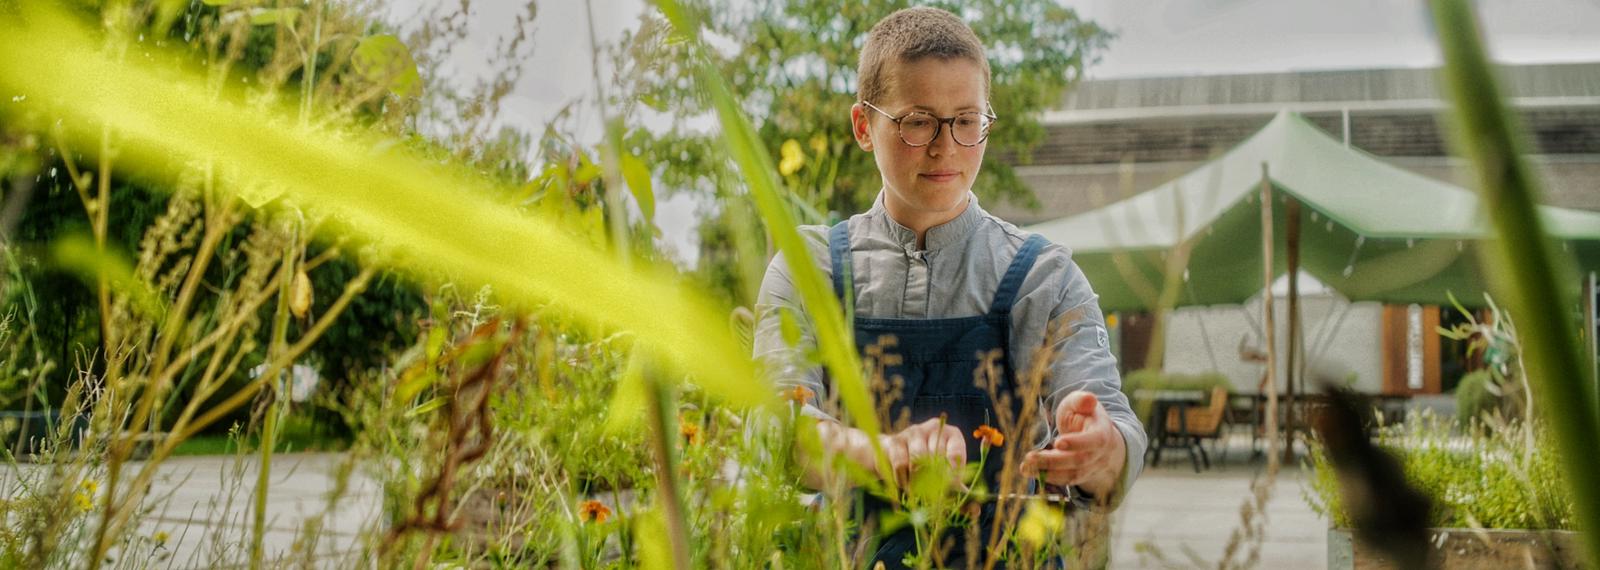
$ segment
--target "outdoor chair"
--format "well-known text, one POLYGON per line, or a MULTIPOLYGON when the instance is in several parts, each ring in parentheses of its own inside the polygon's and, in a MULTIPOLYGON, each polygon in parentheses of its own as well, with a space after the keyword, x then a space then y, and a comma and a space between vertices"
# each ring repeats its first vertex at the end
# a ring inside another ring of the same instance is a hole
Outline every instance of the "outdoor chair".
POLYGON ((1196 406, 1170 409, 1167 415, 1165 432, 1169 438, 1178 438, 1177 444, 1184 446, 1188 451, 1197 471, 1201 471, 1202 461, 1206 469, 1210 468, 1210 461, 1202 443, 1207 440, 1213 441, 1213 447, 1220 445, 1224 422, 1228 410, 1229 396, 1227 388, 1220 385, 1212 388, 1210 399, 1205 407, 1196 406))

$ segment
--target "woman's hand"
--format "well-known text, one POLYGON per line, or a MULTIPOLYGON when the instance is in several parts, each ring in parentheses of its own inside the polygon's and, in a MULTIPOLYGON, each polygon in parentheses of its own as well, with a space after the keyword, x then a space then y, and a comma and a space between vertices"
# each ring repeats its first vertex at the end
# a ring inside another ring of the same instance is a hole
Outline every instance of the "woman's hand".
MULTIPOLYGON (((959 473, 966 462, 966 444, 961 429, 945 423, 938 417, 908 427, 898 433, 880 436, 880 441, 896 480, 903 486, 908 482, 918 460, 927 456, 942 457, 948 461, 953 473, 959 473)), ((866 449, 866 456, 871 460, 871 449, 866 449)), ((874 460, 872 471, 877 471, 874 460)))
MULTIPOLYGON (((918 460, 925 457, 941 457, 948 461, 955 474, 966 464, 966 446, 964 436, 959 428, 946 424, 935 418, 909 427, 895 434, 879 434, 878 441, 887 457, 892 476, 902 485, 908 482, 918 460)), ((864 432, 824 419, 816 424, 825 457, 841 454, 848 460, 870 473, 877 473, 881 477, 871 441, 864 432)), ((806 473, 805 483, 812 488, 823 488, 826 478, 821 470, 826 461, 819 463, 803 457, 801 461, 806 473)), ((953 481, 956 488, 964 488, 957 476, 953 481)))
POLYGON ((1047 448, 1030 452, 1024 457, 1021 467, 1024 474, 1038 477, 1050 484, 1064 487, 1075 485, 1098 497, 1107 497, 1117 487, 1126 459, 1126 444, 1120 431, 1110 419, 1105 409, 1093 394, 1083 391, 1074 391, 1062 399, 1056 410, 1056 422, 1059 434, 1047 448))

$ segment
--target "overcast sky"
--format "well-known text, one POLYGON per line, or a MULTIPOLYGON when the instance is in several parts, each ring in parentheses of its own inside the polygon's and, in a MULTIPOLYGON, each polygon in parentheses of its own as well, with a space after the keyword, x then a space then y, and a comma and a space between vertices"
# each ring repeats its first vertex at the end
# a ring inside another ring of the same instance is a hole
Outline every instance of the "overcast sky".
MULTIPOLYGON (((1089 78, 1268 72, 1296 70, 1434 66, 1439 60, 1422 0, 1060 0, 1118 35, 1086 73, 1089 78)), ((523 79, 501 107, 502 122, 537 132, 554 113, 571 101, 588 97, 593 89, 589 28, 584 0, 540 0, 532 32, 534 45, 523 79)), ((1492 58, 1509 63, 1600 61, 1600 0, 1481 0, 1476 3, 1487 28, 1492 58)), ((471 34, 447 68, 462 80, 486 73, 488 55, 499 38, 510 32, 522 2, 515 0, 481 0, 472 3, 471 34)), ((694 260, 692 230, 697 206, 691 199, 661 199, 656 221, 685 262, 694 260)), ((636 23, 646 4, 643 0, 590 0, 595 13, 595 32, 601 43, 613 42, 636 23)), ((455 0, 391 0, 389 18, 403 27, 413 26, 418 8, 455 0)), ((598 138, 598 122, 592 109, 580 108, 583 138, 598 138)))

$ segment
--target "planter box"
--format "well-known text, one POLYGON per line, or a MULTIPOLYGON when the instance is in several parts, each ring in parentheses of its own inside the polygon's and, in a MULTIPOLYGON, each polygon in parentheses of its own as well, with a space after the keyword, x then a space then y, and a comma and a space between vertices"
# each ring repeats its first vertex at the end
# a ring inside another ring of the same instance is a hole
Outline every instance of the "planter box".
MULTIPOLYGON (((9 451, 15 458, 26 459, 48 451, 56 436, 56 429, 63 420, 60 410, 47 409, 35 411, 0 411, 0 446, 9 451)), ((84 416, 75 416, 73 429, 68 431, 66 444, 75 448, 79 446, 83 437, 89 426, 88 418, 84 416)))
MULTIPOLYGON (((1585 568, 1577 534, 1569 531, 1545 530, 1480 530, 1460 528, 1442 528, 1430 530, 1433 567, 1445 569, 1500 569, 1507 568, 1574 569, 1585 568)), ((1355 540, 1350 529, 1330 529, 1328 536, 1328 569, 1333 570, 1370 570, 1398 568, 1379 553, 1355 540)))

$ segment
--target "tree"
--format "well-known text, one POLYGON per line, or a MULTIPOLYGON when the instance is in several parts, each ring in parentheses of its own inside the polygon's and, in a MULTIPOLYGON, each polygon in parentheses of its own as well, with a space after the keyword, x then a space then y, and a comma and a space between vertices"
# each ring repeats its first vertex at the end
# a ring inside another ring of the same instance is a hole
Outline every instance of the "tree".
MULTIPOLYGON (((865 209, 875 196, 881 182, 870 155, 854 148, 847 111, 855 101, 857 59, 867 31, 883 16, 912 4, 904 0, 873 0, 841 3, 817 0, 701 0, 688 3, 699 15, 711 44, 720 48, 712 56, 760 128, 761 139, 779 160, 801 220, 819 224, 865 209)), ((963 17, 986 44, 993 75, 991 102, 1000 119, 990 139, 989 152, 974 191, 987 202, 1000 200, 1036 209, 1038 200, 1015 173, 1014 166, 1031 162, 1031 149, 1044 138, 1038 115, 1055 104, 1112 36, 1054 0, 984 0, 976 2, 930 2, 963 17)), ((626 140, 636 152, 656 158, 664 185, 675 190, 713 194, 726 199, 732 173, 704 125, 707 107, 690 78, 688 48, 659 16, 648 14, 616 55, 620 93, 610 105, 625 107, 635 102, 670 118, 670 128, 635 131, 626 140)), ((756 284, 727 279, 731 275, 752 275, 751 271, 701 267, 741 305, 750 302, 756 284)), ((714 263, 741 257, 717 252, 734 248, 728 243, 702 243, 702 259, 714 263)), ((701 231, 701 236, 727 236, 728 230, 701 231)), ((719 216, 706 223, 728 223, 729 216, 719 216)))

